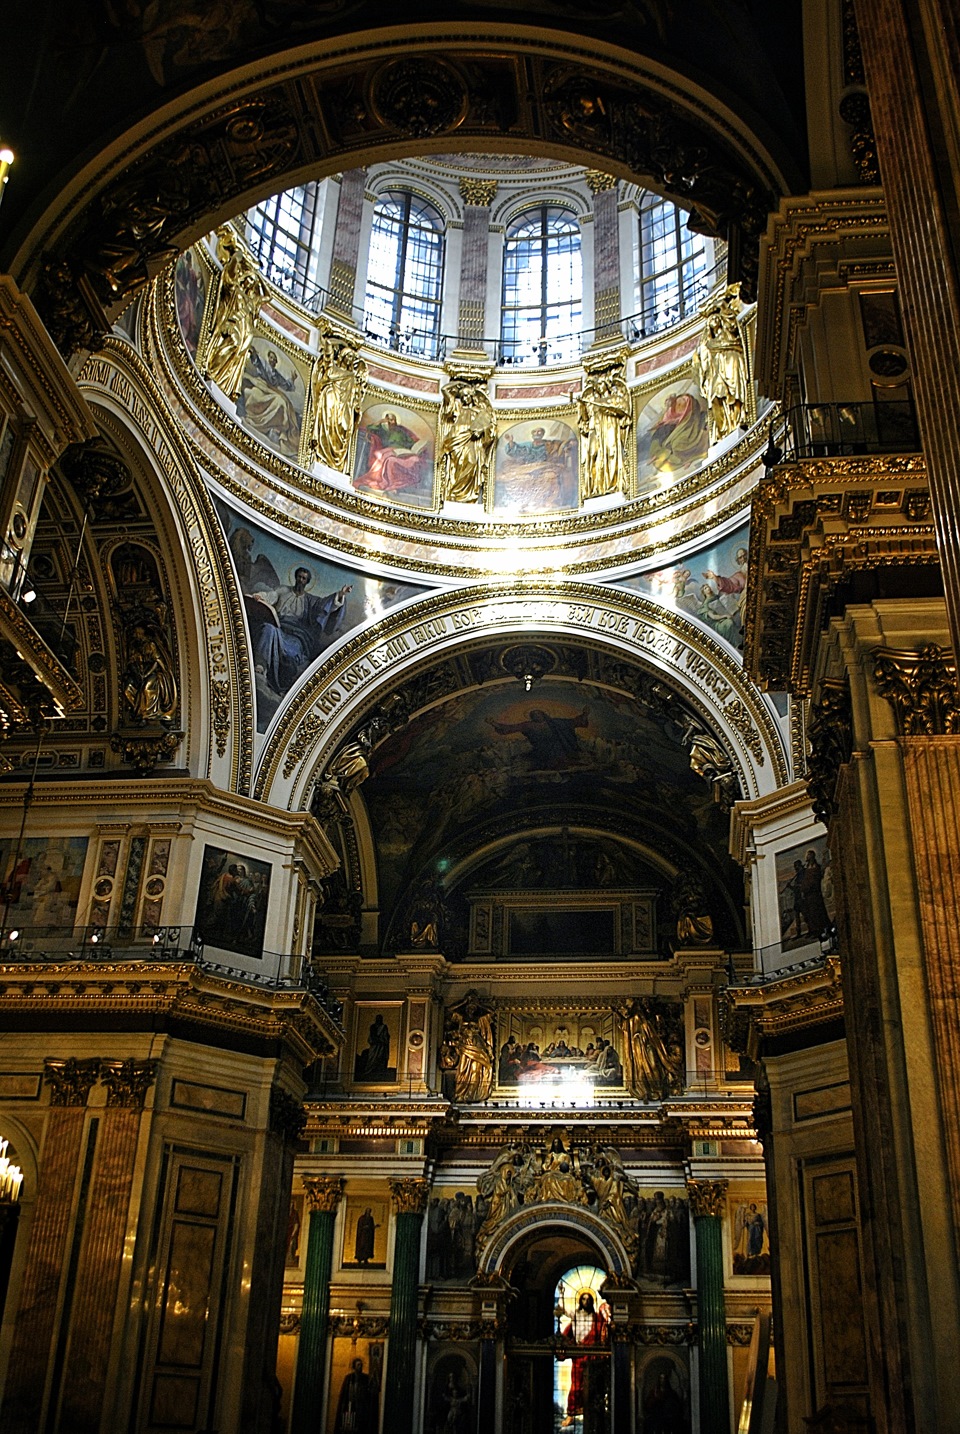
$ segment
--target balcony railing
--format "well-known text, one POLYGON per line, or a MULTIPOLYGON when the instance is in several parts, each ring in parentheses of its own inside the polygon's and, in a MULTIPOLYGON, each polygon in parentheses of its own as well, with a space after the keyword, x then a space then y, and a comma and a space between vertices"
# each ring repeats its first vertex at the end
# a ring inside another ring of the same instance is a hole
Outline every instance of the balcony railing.
POLYGON ((789 410, 772 432, 768 466, 781 462, 815 458, 881 454, 905 452, 915 453, 921 450, 919 428, 913 403, 908 400, 815 403, 799 405, 789 410))
POLYGON ((225 963, 218 948, 216 960, 207 955, 201 929, 189 926, 158 926, 152 925, 105 926, 93 925, 64 928, 8 925, 0 929, 0 965, 90 963, 108 965, 116 963, 188 964, 217 975, 226 976, 262 990, 308 990, 338 1025, 342 1015, 342 1003, 332 997, 326 983, 304 955, 263 951, 255 958, 263 963, 263 972, 225 963))

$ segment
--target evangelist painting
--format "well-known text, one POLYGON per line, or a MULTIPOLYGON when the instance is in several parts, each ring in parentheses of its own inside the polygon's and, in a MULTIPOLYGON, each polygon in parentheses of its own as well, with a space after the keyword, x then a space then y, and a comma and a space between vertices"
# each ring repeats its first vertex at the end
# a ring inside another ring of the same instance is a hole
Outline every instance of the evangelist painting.
POLYGON ((254 958, 262 958, 271 873, 271 864, 249 856, 209 845, 205 847, 194 923, 195 931, 206 945, 254 958))
POLYGON ((278 345, 263 337, 256 336, 250 347, 237 401, 237 415, 246 428, 286 458, 295 459, 299 451, 306 395, 304 379, 298 367, 278 345))
POLYGON ((818 836, 776 854, 776 875, 779 900, 781 943, 786 952, 831 935, 835 920, 835 907, 830 855, 826 836, 818 836))
POLYGON ((406 505, 423 507, 432 505, 436 425, 434 416, 408 409, 392 402, 379 402, 369 406, 361 416, 357 437, 353 474, 354 488, 406 505))
POLYGON ((749 552, 749 525, 744 525, 729 536, 667 567, 619 580, 627 587, 653 598, 664 606, 697 618, 707 626, 713 634, 724 639, 738 650, 742 648, 744 613, 749 552))
POLYGON ((572 427, 558 420, 528 420, 514 424, 501 433, 497 446, 494 497, 494 509, 517 513, 547 512, 575 508, 578 502, 578 436, 572 427))
POLYGON ((403 599, 424 591, 415 585, 376 578, 305 552, 234 512, 226 503, 214 498, 217 511, 224 526, 246 612, 253 654, 256 691, 257 730, 264 733, 283 699, 311 665, 334 641, 369 619, 377 617, 403 599))
POLYGON ((72 928, 76 917, 88 841, 86 837, 55 837, 51 838, 26 838, 18 848, 9 840, 0 843, 1 898, 3 903, 3 926, 7 929, 17 927, 23 934, 22 940, 29 942, 31 934, 48 933, 72 928))
POLYGON ((175 300, 178 320, 185 345, 192 358, 196 359, 201 331, 204 305, 204 276, 192 250, 188 250, 177 259, 174 278, 175 300))
POLYGON ((706 407, 701 394, 692 380, 686 377, 663 388, 647 402, 640 412, 637 425, 638 493, 642 494, 667 488, 673 483, 689 475, 706 460, 709 445, 706 407))

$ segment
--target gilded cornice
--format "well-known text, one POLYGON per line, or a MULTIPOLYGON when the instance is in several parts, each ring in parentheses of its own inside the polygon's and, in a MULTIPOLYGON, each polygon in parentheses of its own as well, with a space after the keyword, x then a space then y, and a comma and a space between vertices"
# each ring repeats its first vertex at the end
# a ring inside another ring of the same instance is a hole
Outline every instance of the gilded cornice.
POLYGON ((759 305, 760 323, 757 340, 758 375, 763 393, 780 398, 794 338, 791 328, 795 309, 799 318, 804 307, 801 281, 805 262, 818 247, 831 246, 836 252, 837 265, 887 260, 890 250, 889 224, 883 192, 878 188, 859 187, 848 190, 834 190, 783 198, 779 211, 770 216, 765 236, 761 239, 759 289, 764 301, 759 305))
POLYGON ((800 1032, 843 1019, 843 994, 840 959, 831 955, 811 968, 770 978, 756 985, 730 986, 724 995, 722 1015, 725 1037, 732 1049, 743 1052, 755 1060, 761 1056, 764 1041, 788 1033, 800 1032))
POLYGON ((0 640, 10 644, 18 656, 29 668, 35 681, 26 680, 30 692, 24 693, 24 682, 13 668, 8 672, 6 663, 0 669, 0 684, 12 719, 19 722, 29 720, 28 710, 37 686, 49 694, 62 714, 82 711, 87 701, 83 690, 57 658, 26 616, 5 591, 0 590, 0 640))
POLYGON ((93 417, 29 297, 22 293, 9 275, 0 275, 0 338, 16 355, 19 382, 23 384, 25 391, 17 394, 21 402, 25 399, 41 419, 41 431, 49 462, 53 461, 66 446, 97 437, 97 428, 93 417))
MULTIPOLYGON (((75 808, 86 810, 102 808, 106 798, 122 805, 132 816, 141 806, 144 811, 144 821, 152 832, 160 828, 151 818, 162 808, 182 813, 191 808, 235 824, 241 822, 244 826, 297 843, 301 850, 309 853, 321 875, 328 875, 337 868, 340 859, 316 819, 309 812, 277 808, 241 794, 223 792, 206 778, 169 778, 159 785, 155 780, 134 778, 105 788, 103 780, 92 776, 86 779, 68 782, 44 781, 35 787, 32 797, 33 807, 54 809, 75 808)), ((27 785, 26 777, 22 783, 0 783, 0 809, 21 809, 27 785)), ((174 830, 174 824, 162 823, 163 830, 174 830)))
MULTIPOLYGON (((714 461, 660 494, 634 498, 611 510, 511 522, 493 521, 490 514, 469 524, 433 512, 399 508, 337 487, 288 461, 239 426, 209 392, 185 348, 176 322, 171 275, 167 273, 151 290, 144 307, 143 339, 146 358, 161 385, 164 399, 198 468, 210 471, 229 494, 249 509, 314 542, 320 530, 340 553, 368 562, 373 557, 409 571, 471 581, 497 573, 505 539, 516 545, 513 557, 516 572, 539 572, 545 567, 586 574, 617 562, 635 564, 674 548, 679 524, 686 544, 713 531, 743 508, 767 434, 756 427, 714 461)), ((557 405, 540 409, 497 410, 501 423, 566 416, 557 405)), ((636 404, 671 379, 671 370, 635 388, 636 404)), ((411 407, 427 409, 437 404, 411 395, 411 407)), ((371 349, 366 356, 375 363, 385 357, 371 349)), ((383 401, 397 401, 397 393, 384 391, 383 401)), ((540 383, 551 377, 547 370, 536 371, 540 383)))
POLYGON ((864 569, 934 565, 939 562, 924 459, 918 454, 810 459, 780 466, 762 479, 754 495, 751 517, 750 567, 745 618, 744 660, 747 671, 761 687, 789 691, 799 698, 810 694, 827 600, 836 587, 864 569))
POLYGON ((154 1029, 156 1021, 190 1027, 203 1039, 216 1036, 218 1044, 232 1039, 273 1049, 281 1044, 293 1060, 304 1066, 339 1049, 344 1038, 338 1026, 309 993, 291 987, 277 990, 260 987, 186 963, 108 962, 0 963, 0 1023, 24 1019, 63 1022, 63 1028, 83 1029, 85 1022, 115 1022, 128 1029, 132 1021, 154 1029))
POLYGON ((410 669, 397 661, 400 654, 445 650, 448 637, 486 630, 486 634, 538 627, 579 629, 601 640, 611 625, 617 627, 617 645, 642 663, 645 658, 670 670, 684 694, 703 704, 712 721, 719 720, 737 733, 735 752, 745 795, 759 795, 755 768, 763 768, 769 753, 776 785, 787 781, 787 766, 779 729, 732 653, 687 620, 632 592, 586 584, 545 582, 506 589, 503 584, 473 588, 467 593, 440 593, 423 600, 412 609, 387 614, 375 628, 351 639, 298 690, 264 749, 254 787, 254 797, 268 797, 280 777, 288 784, 295 771, 299 803, 304 804, 315 764, 375 702, 381 701, 402 673, 405 681, 410 669), (389 660, 378 656, 394 641, 389 660))

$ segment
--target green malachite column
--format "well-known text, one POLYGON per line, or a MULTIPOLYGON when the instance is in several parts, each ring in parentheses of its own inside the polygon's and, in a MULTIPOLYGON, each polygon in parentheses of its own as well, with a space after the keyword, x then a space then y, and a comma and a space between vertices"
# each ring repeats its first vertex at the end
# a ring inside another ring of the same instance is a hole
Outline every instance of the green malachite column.
POLYGON ((389 1434, 413 1434, 417 1341, 419 1266, 422 1221, 430 1188, 429 1181, 417 1178, 390 1180, 391 1196, 396 1213, 393 1270, 384 1408, 389 1412, 389 1434))
POLYGON ((689 1180, 687 1186, 695 1227, 699 1340, 700 1434, 730 1434, 729 1395, 721 1221, 728 1184, 726 1180, 689 1180))
POLYGON ((327 1333, 335 1217, 344 1182, 342 1177, 305 1177, 303 1181, 310 1209, 302 1311, 290 1434, 314 1434, 325 1425, 324 1397, 327 1333))

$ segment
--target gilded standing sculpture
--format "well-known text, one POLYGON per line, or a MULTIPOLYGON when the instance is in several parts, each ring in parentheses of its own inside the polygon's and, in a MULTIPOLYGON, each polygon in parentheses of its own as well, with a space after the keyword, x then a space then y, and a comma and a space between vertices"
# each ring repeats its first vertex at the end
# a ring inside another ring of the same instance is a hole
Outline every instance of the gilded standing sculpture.
POLYGON ((313 371, 311 382, 312 410, 312 429, 309 446, 319 461, 337 472, 346 472, 350 443, 359 422, 367 379, 367 366, 359 352, 360 338, 327 332, 322 338, 320 354, 313 371))
POLYGON ((711 443, 715 443, 747 425, 747 361, 737 317, 742 307, 737 284, 726 286, 722 293, 708 304, 704 311, 704 328, 693 358, 693 372, 708 407, 711 443))
POLYGON ((494 1061, 491 1010, 480 1002, 475 991, 471 991, 460 1003, 449 1011, 444 1032, 444 1046, 448 1068, 455 1070, 454 1085, 454 1097, 457 1101, 469 1103, 485 1100, 492 1090, 494 1061))
POLYGON ((626 477, 626 440, 632 421, 630 397, 622 373, 622 366, 618 363, 588 373, 579 402, 578 426, 581 436, 585 441, 582 464, 581 499, 594 498, 607 495, 624 489, 626 477))
POLYGON ((438 451, 441 468, 442 495, 444 500, 469 503, 483 500, 491 458, 496 444, 496 422, 491 402, 486 392, 478 383, 462 378, 454 378, 444 386, 439 424, 438 451))
POLYGON ((140 605, 128 615, 124 636, 127 659, 122 678, 122 692, 128 716, 140 726, 153 722, 168 724, 175 718, 178 700, 178 691, 174 665, 167 634, 168 622, 166 605, 160 598, 152 606, 140 605))
POLYGON ((218 231, 218 257, 222 264, 219 293, 204 360, 203 373, 231 398, 235 398, 240 390, 243 373, 253 337, 255 323, 267 291, 267 286, 254 260, 242 246, 232 229, 227 226, 218 231))

